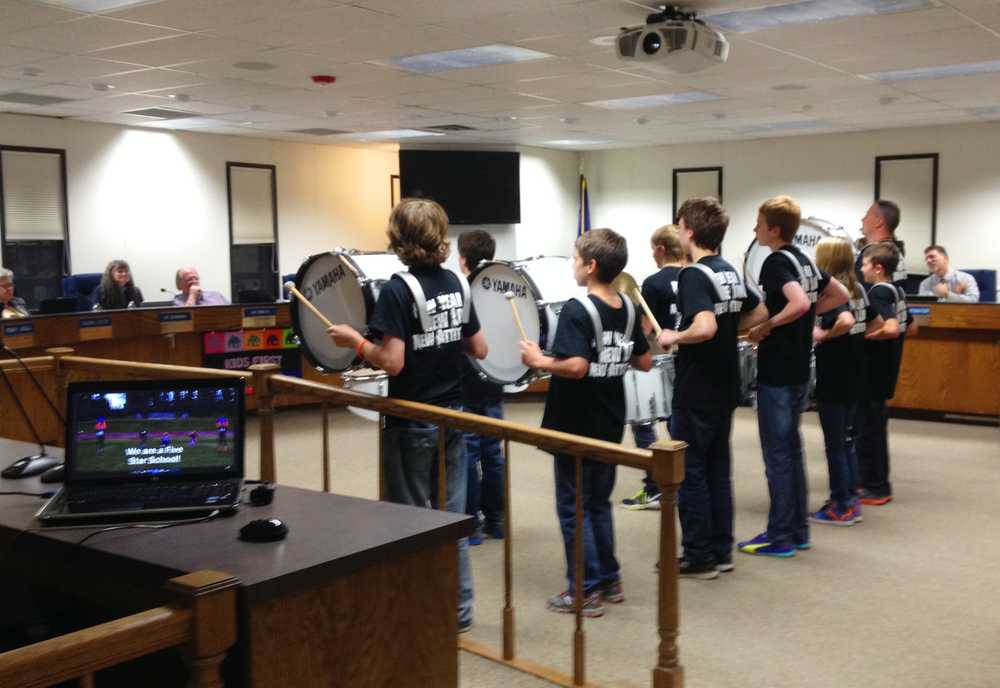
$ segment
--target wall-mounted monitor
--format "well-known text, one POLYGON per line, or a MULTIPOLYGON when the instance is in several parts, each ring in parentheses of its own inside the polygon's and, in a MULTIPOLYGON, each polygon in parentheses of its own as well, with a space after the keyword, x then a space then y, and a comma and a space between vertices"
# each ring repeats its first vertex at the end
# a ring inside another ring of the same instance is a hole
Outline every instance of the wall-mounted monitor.
POLYGON ((435 200, 445 208, 451 224, 512 224, 520 222, 519 152, 400 150, 399 155, 401 197, 417 197, 435 200))

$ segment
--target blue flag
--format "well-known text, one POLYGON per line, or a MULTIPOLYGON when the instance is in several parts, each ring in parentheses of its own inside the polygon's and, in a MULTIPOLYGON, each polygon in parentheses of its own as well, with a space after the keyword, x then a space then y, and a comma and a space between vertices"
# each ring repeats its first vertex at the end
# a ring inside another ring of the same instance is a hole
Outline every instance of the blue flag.
POLYGON ((590 215, 589 210, 589 200, 586 177, 581 173, 580 178, 579 203, 578 224, 578 230, 577 235, 580 236, 591 229, 590 215))

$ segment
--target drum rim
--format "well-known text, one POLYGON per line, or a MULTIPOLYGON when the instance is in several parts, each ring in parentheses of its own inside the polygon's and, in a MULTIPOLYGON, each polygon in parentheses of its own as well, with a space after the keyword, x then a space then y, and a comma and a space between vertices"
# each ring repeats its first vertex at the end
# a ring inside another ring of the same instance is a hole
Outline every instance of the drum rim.
MULTIPOLYGON (((310 347, 303 333, 300 310, 306 308, 295 298, 290 305, 290 311, 293 329, 299 341, 300 349, 314 368, 323 373, 339 373, 357 366, 359 357, 355 356, 347 366, 343 368, 332 367, 320 361, 310 347)), ((342 259, 349 254, 339 248, 334 250, 310 255, 303 261, 296 273, 295 280, 297 289, 302 283, 305 271, 317 260, 325 256, 333 256, 342 259)), ((366 284, 360 284, 365 305, 366 314, 371 312, 370 304, 373 300, 366 284)), ((358 272, 354 270, 355 279, 359 278, 358 272)), ((315 317, 310 313, 310 317, 315 317)))

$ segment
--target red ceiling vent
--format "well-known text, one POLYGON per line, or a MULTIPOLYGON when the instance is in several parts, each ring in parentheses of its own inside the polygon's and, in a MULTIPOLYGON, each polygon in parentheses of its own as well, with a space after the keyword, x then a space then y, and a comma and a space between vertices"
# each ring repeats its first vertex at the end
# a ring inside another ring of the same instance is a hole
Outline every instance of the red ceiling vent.
POLYGON ((321 85, 327 85, 332 84, 336 82, 336 77, 331 75, 312 75, 311 80, 315 83, 321 85))

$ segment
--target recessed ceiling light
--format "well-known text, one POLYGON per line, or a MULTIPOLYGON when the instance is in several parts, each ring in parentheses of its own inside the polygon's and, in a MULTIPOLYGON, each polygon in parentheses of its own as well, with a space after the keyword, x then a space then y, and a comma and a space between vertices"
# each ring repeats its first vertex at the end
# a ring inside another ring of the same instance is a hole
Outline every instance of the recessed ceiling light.
POLYGON ((26 67, 21 70, 22 76, 29 77, 38 77, 44 73, 42 69, 35 67, 26 67))
POLYGON ((809 87, 805 86, 807 85, 790 83, 788 84, 780 84, 772 87, 772 90, 784 92, 785 91, 796 91, 805 90, 809 87))
POLYGON ((514 63, 542 59, 552 57, 550 54, 525 48, 500 44, 494 44, 470 48, 398 57, 372 61, 371 63, 421 73, 433 73, 461 69, 514 63))
POLYGON ((936 6, 932 0, 802 0, 798 2, 750 10, 727 12, 703 17, 707 23, 723 30, 738 33, 745 33, 791 25, 809 24, 852 17, 882 15, 926 9, 936 6))
POLYGON ((956 64, 940 66, 868 73, 860 75, 867 79, 885 82, 889 82, 919 79, 933 79, 972 75, 988 73, 1000 72, 1000 60, 956 64))
POLYGON ((884 96, 879 98, 879 104, 883 106, 890 105, 897 102, 898 98, 893 96, 884 96))
POLYGON ((168 98, 175 100, 179 102, 188 102, 191 100, 191 96, 187 94, 181 93, 176 94, 168 94, 168 98))
POLYGON ((645 116, 641 116, 639 117, 638 117, 634 120, 636 124, 643 125, 647 124, 649 122, 649 118, 645 116))
POLYGON ((342 114, 338 111, 334 110, 327 110, 323 113, 325 117, 330 118, 336 117, 342 114))
POLYGON ((808 104, 801 106, 801 110, 804 112, 809 112, 813 110, 813 106, 808 104))
POLYGON ((612 110, 625 110, 658 107, 669 105, 709 101, 721 99, 718 95, 697 91, 687 91, 674 93, 643 96, 587 102, 583 105, 612 110))
POLYGON ((246 126, 251 125, 255 123, 252 121, 244 121, 239 123, 241 124, 239 125, 246 126))
POLYGON ((111 84, 98 82, 92 84, 92 88, 96 91, 103 92, 113 90, 117 87, 111 84))
POLYGON ((357 132, 344 137, 345 138, 357 138, 361 140, 389 140, 435 136, 443 136, 446 134, 435 132, 412 129, 398 129, 394 130, 388 130, 364 132, 357 132))
POLYGON ((574 124, 578 122, 578 118, 574 117, 561 117, 560 122, 564 124, 574 124))
POLYGON ((714 112, 716 113, 712 113, 712 117, 717 120, 722 120, 726 118, 727 117, 726 113, 720 112, 714 112))
POLYGON ((245 61, 234 63, 232 66, 237 69, 252 71, 269 71, 276 68, 276 64, 260 61, 245 61))
POLYGON ((44 4, 54 5, 61 8, 93 13, 118 9, 147 2, 149 0, 41 0, 44 4))

